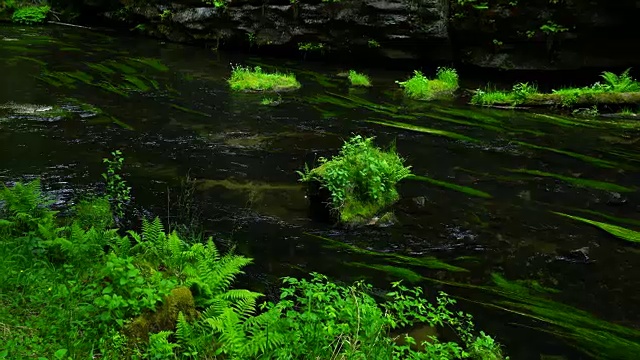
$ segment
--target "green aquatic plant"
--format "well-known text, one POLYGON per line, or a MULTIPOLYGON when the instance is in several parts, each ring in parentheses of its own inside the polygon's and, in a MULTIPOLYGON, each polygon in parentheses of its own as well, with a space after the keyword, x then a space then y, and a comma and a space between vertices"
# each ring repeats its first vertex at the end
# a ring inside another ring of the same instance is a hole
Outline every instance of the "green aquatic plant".
POLYGON ((260 102, 260 105, 267 106, 275 106, 281 103, 282 101, 282 97, 280 96, 276 97, 278 98, 270 97, 263 97, 260 102))
POLYGON ((421 100, 432 100, 438 98, 448 97, 452 95, 454 91, 458 89, 459 85, 458 84, 459 77, 455 69, 449 68, 438 68, 435 79, 428 79, 421 71, 414 71, 414 77, 402 82, 396 81, 396 83, 402 87, 406 95, 411 98, 421 100))
POLYGON ((436 129, 432 128, 428 128, 421 126, 394 121, 376 120, 367 120, 367 122, 401 129, 418 132, 425 133, 438 136, 448 137, 453 139, 474 142, 479 142, 479 140, 460 134, 444 130, 436 129))
POLYGON ((426 182, 445 188, 464 193, 471 196, 483 198, 491 198, 492 196, 485 192, 472 188, 434 179, 428 177, 415 175, 411 175, 407 179, 426 182))
POLYGON ((639 232, 615 225, 610 224, 596 221, 563 213, 557 212, 553 212, 554 214, 562 216, 578 221, 592 225, 601 229, 621 239, 636 243, 640 243, 640 232, 639 232))
POLYGON ((371 86, 370 78, 367 75, 359 73, 354 70, 350 70, 349 73, 348 78, 352 86, 356 86, 369 87, 371 86))
POLYGON ((298 89, 301 85, 293 74, 269 73, 264 72, 260 66, 257 66, 252 69, 240 66, 237 66, 232 69, 232 73, 230 78, 228 81, 232 90, 239 91, 284 91, 298 89))
POLYGON ((42 6, 30 6, 18 8, 12 15, 12 22, 30 25, 42 23, 46 20, 50 11, 50 8, 47 4, 42 6))
MULTIPOLYGON (((499 296, 487 303, 481 303, 489 306, 532 319, 536 328, 564 339, 579 350, 597 359, 621 360, 635 360, 640 349, 640 331, 612 323, 599 319, 589 312, 549 299, 549 291, 522 281, 510 281, 497 274, 492 274, 494 286, 477 287, 499 296)), ((470 287, 464 284, 456 284, 465 287, 470 287)))
POLYGON ((410 167, 404 166, 404 161, 396 152, 394 148, 385 151, 375 146, 372 138, 365 138, 359 135, 345 142, 339 154, 330 159, 320 158, 320 165, 316 168, 299 173, 303 182, 317 182, 331 193, 330 203, 333 211, 341 222, 347 224, 367 222, 382 210, 396 202, 400 198, 396 189, 396 183, 410 175, 410 167))
POLYGON ((467 269, 447 263, 433 256, 413 257, 395 253, 383 252, 379 252, 363 248, 340 241, 334 240, 330 238, 308 233, 304 234, 323 242, 323 246, 334 249, 345 250, 356 254, 360 254, 374 257, 386 262, 391 262, 398 265, 407 266, 409 265, 424 268, 450 271, 455 272, 470 272, 467 269))
POLYGON ((634 192, 635 189, 619 185, 612 183, 588 179, 585 179, 567 176, 551 173, 536 170, 520 169, 507 169, 511 172, 543 177, 553 178, 573 184, 580 187, 590 188, 607 191, 620 192, 634 192))
POLYGON ((380 48, 381 46, 379 42, 377 40, 373 39, 369 39, 367 43, 369 48, 380 48))

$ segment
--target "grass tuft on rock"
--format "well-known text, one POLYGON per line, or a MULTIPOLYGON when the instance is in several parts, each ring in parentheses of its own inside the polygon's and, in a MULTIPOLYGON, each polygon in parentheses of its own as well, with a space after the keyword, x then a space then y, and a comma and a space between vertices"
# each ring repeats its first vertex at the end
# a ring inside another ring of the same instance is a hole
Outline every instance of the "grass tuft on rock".
POLYGON ((302 182, 317 182, 331 193, 330 203, 332 211, 341 223, 349 225, 356 225, 369 223, 376 216, 399 199, 396 183, 412 174, 409 167, 404 166, 404 161, 396 152, 394 148, 383 150, 375 146, 372 138, 365 138, 359 135, 345 142, 339 154, 330 159, 320 158, 321 165, 311 170, 306 168, 304 172, 299 172, 302 182))
POLYGON ((438 68, 435 79, 428 79, 421 71, 414 71, 414 77, 402 82, 397 81, 396 83, 401 86, 408 97, 419 100, 430 100, 451 97, 458 88, 459 77, 456 70, 451 68, 438 68))
POLYGON ((493 89, 477 89, 470 102, 475 105, 490 106, 560 106, 568 108, 598 105, 612 105, 616 106, 633 105, 640 102, 640 83, 630 76, 630 68, 619 75, 606 71, 601 74, 602 82, 597 82, 589 86, 577 88, 563 88, 554 90, 550 93, 540 93, 535 85, 527 83, 519 83, 513 86, 512 91, 501 91, 493 89))
POLYGON ((370 79, 367 75, 359 73, 354 70, 350 70, 349 73, 348 78, 352 86, 370 87, 371 85, 370 79))
POLYGON ((270 73, 263 72, 262 68, 257 66, 252 69, 248 67, 237 66, 232 69, 231 77, 228 81, 232 90, 239 91, 283 91, 294 90, 301 87, 294 74, 270 73))

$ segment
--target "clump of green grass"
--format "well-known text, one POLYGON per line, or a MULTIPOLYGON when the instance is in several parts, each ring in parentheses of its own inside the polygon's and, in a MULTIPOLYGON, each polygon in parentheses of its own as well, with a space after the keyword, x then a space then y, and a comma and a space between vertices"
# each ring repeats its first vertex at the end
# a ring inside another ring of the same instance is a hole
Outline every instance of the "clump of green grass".
POLYGON ((531 84, 524 82, 526 83, 519 83, 513 86, 511 91, 504 91, 492 90, 488 87, 484 90, 480 89, 476 90, 470 102, 476 105, 510 104, 514 106, 524 102, 532 96, 538 93, 536 84, 531 84))
POLYGON ((350 70, 349 73, 348 77, 350 81, 352 86, 356 86, 369 87, 371 86, 370 78, 367 75, 359 73, 354 70, 350 70))
POLYGON ((382 210, 391 205, 400 198, 396 189, 396 183, 412 174, 409 167, 404 166, 404 161, 393 148, 385 151, 375 146, 372 138, 365 138, 359 135, 345 142, 339 154, 331 159, 320 158, 321 165, 311 170, 307 169, 303 172, 299 172, 302 181, 307 182, 317 181, 331 193, 331 208, 341 222, 345 224, 356 224, 365 223, 369 221, 382 210))
POLYGON ((276 97, 278 98, 272 97, 265 97, 261 99, 260 104, 260 105, 267 106, 275 106, 281 103, 282 99, 281 96, 276 97))
POLYGON ((301 86, 294 74, 270 73, 263 72, 262 68, 257 66, 252 69, 247 67, 237 66, 232 69, 231 77, 228 81, 232 90, 239 91, 282 91, 298 89, 301 86))
POLYGON ((421 71, 414 71, 414 76, 406 81, 400 82, 395 82, 403 88, 406 95, 411 98, 421 100, 431 100, 451 96, 455 90, 457 90, 459 86, 459 77, 456 70, 451 68, 438 68, 435 79, 428 79, 421 71))

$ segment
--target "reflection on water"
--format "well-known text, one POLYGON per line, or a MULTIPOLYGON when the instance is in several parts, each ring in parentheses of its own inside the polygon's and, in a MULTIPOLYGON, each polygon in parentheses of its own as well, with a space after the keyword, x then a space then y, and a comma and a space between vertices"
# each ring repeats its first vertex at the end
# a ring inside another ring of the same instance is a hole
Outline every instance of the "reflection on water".
POLYGON ((84 190, 99 188, 102 158, 117 147, 125 152, 127 170, 138 206, 161 216, 166 213, 168 193, 176 194, 185 175, 197 179, 196 198, 206 230, 234 242, 239 251, 257 259, 251 282, 259 288, 281 276, 316 271, 347 281, 365 278, 382 287, 391 280, 405 279, 434 291, 442 288, 461 299, 483 329, 496 334, 514 359, 541 359, 541 355, 580 358, 632 359, 638 353, 640 314, 636 305, 640 297, 639 252, 630 240, 640 228, 637 185, 639 123, 627 120, 589 119, 475 108, 460 104, 411 102, 402 98, 391 79, 405 76, 399 73, 369 71, 375 87, 353 92, 338 74, 347 70, 302 63, 225 56, 200 49, 142 39, 108 36, 65 27, 29 28, 5 26, 0 28, 0 105, 0 180, 9 181, 42 176, 45 186, 65 203, 84 190), (294 173, 305 164, 335 153, 342 141, 355 133, 377 136, 381 145, 393 141, 417 176, 400 184, 403 198, 396 207, 399 223, 391 227, 344 231, 309 218, 303 189, 294 173), (279 106, 260 106, 261 94, 229 93, 226 84, 231 62, 295 72, 304 87, 300 91, 282 94, 279 106))

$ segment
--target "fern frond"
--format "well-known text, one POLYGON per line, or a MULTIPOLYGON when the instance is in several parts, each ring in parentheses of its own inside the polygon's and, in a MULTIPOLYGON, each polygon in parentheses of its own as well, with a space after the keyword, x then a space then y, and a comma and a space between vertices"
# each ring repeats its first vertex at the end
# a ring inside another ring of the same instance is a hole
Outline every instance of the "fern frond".
POLYGON ((143 241, 147 241, 156 244, 158 244, 162 236, 164 236, 164 228, 159 218, 157 216, 153 221, 149 222, 147 219, 143 219, 142 224, 142 237, 143 241))
POLYGON ((198 268, 204 281, 205 281, 213 292, 223 292, 227 290, 235 279, 236 276, 243 273, 242 268, 251 263, 252 260, 241 256, 233 255, 225 255, 213 266, 207 262, 200 262, 198 268))
POLYGON ((190 343, 195 337, 194 330, 191 324, 188 323, 183 313, 179 311, 176 327, 176 333, 175 331, 177 341, 179 345, 186 347, 193 344, 190 343))

